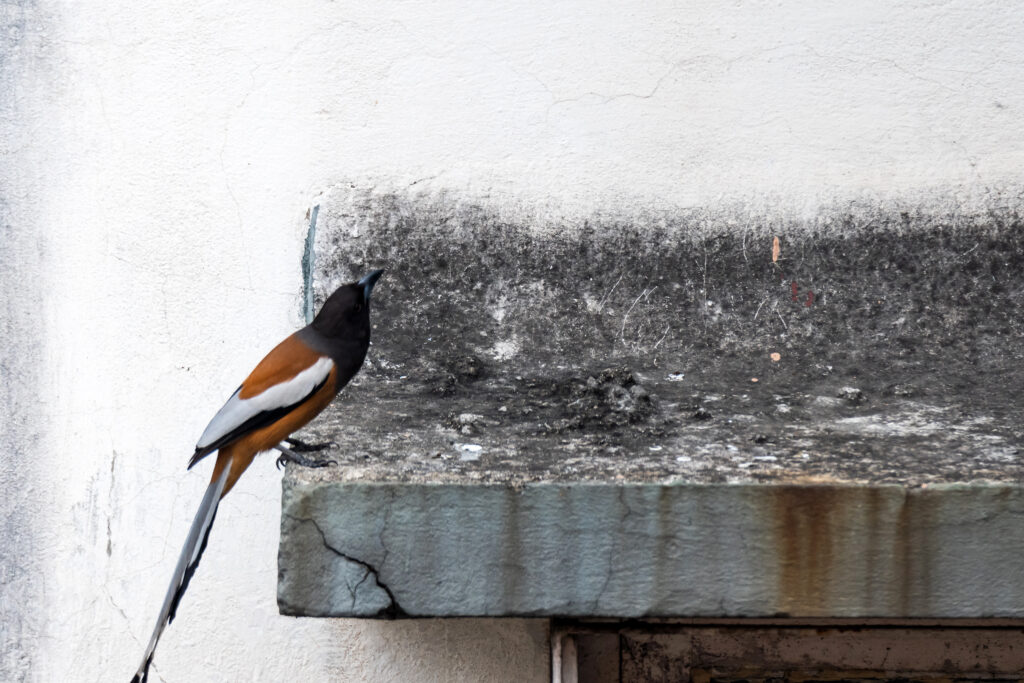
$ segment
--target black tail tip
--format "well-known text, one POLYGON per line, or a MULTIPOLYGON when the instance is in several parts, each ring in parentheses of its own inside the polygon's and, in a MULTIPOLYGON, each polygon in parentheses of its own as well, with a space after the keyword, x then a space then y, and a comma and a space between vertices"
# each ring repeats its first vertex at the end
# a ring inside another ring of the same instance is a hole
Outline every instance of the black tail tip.
POLYGON ((152 661, 152 656, 147 659, 143 667, 135 674, 131 680, 131 683, 147 683, 148 677, 148 671, 152 661))

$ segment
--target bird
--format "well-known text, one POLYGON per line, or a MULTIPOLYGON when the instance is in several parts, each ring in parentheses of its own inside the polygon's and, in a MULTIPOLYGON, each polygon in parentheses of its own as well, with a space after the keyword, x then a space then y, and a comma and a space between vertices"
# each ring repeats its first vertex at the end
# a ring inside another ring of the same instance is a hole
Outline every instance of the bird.
POLYGON ((327 463, 308 460, 291 449, 318 449, 288 437, 319 414, 360 369, 368 350, 371 330, 369 312, 371 292, 384 270, 374 270, 355 282, 341 286, 329 296, 310 324, 287 337, 264 357, 215 415, 200 437, 188 465, 189 470, 207 456, 217 453, 210 483, 203 497, 180 554, 152 635, 132 683, 146 683, 157 643, 164 629, 174 618, 178 607, 206 547, 219 502, 234 486, 256 455, 271 450, 279 451, 278 466, 289 460, 305 466, 321 466, 327 463))

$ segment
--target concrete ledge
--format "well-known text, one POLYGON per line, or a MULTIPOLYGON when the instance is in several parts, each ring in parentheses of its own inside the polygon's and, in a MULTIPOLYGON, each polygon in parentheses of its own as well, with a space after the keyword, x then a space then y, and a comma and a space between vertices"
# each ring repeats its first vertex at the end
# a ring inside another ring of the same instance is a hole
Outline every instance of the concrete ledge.
POLYGON ((691 616, 764 617, 1024 617, 1024 495, 1017 486, 870 487, 658 484, 536 484, 517 489, 505 486, 304 482, 297 476, 286 484, 281 553, 280 605, 283 613, 325 616, 603 616, 625 618, 691 616))
POLYGON ((690 212, 634 218, 531 216, 514 207, 491 209, 443 195, 380 194, 344 187, 322 199, 309 290, 317 297, 368 266, 389 268, 376 296, 374 344, 365 371, 306 438, 335 441, 337 466, 314 471, 289 467, 284 481, 279 597, 283 613, 310 616, 791 617, 969 618, 1024 617, 1024 500, 1021 462, 1024 367, 1024 239, 1014 198, 969 214, 937 208, 876 205, 826 209, 813 222, 690 212))

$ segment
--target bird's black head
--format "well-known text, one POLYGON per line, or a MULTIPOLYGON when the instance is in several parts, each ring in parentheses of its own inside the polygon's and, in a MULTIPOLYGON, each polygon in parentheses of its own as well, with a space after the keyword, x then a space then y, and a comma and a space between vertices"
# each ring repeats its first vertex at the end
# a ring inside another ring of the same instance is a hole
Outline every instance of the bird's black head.
POLYGON ((369 307, 371 293, 376 282, 384 270, 375 270, 356 282, 341 286, 330 295, 311 324, 314 329, 328 337, 360 337, 365 335, 368 341, 369 333, 369 307))

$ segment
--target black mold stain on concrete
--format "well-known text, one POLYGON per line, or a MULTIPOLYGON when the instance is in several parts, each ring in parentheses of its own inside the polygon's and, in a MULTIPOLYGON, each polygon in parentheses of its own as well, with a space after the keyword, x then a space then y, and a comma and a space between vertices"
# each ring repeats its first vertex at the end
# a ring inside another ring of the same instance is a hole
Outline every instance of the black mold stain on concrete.
POLYGON ((311 322, 315 314, 313 299, 313 275, 315 255, 314 249, 316 230, 316 224, 320 206, 315 204, 308 213, 308 228, 303 250, 302 263, 303 289, 303 316, 307 324, 311 322))
MULTIPOLYGON (((505 466, 546 477, 555 460, 521 454, 564 452, 656 462, 658 449, 699 454, 702 469, 685 474, 710 479, 775 477, 780 472, 891 481, 912 479, 948 481, 970 476, 1001 479, 1019 477, 1024 356, 1024 231, 1015 208, 997 208, 972 216, 862 205, 831 211, 815 222, 729 228, 750 221, 729 211, 615 218, 520 220, 446 195, 410 196, 351 192, 323 200, 317 239, 317 295, 370 268, 387 268, 374 297, 374 341, 361 383, 374 383, 373 395, 392 410, 379 431, 400 425, 416 435, 429 425, 451 429, 452 439, 466 437, 450 416, 479 415, 469 434, 494 437, 482 461, 492 475, 505 466), (983 443, 991 444, 988 461, 976 457, 983 443), (931 451, 926 463, 913 464, 925 449, 931 451), (773 238, 779 237, 779 257, 773 261, 773 238)), ((650 465, 651 476, 668 472, 663 462, 650 465)))

